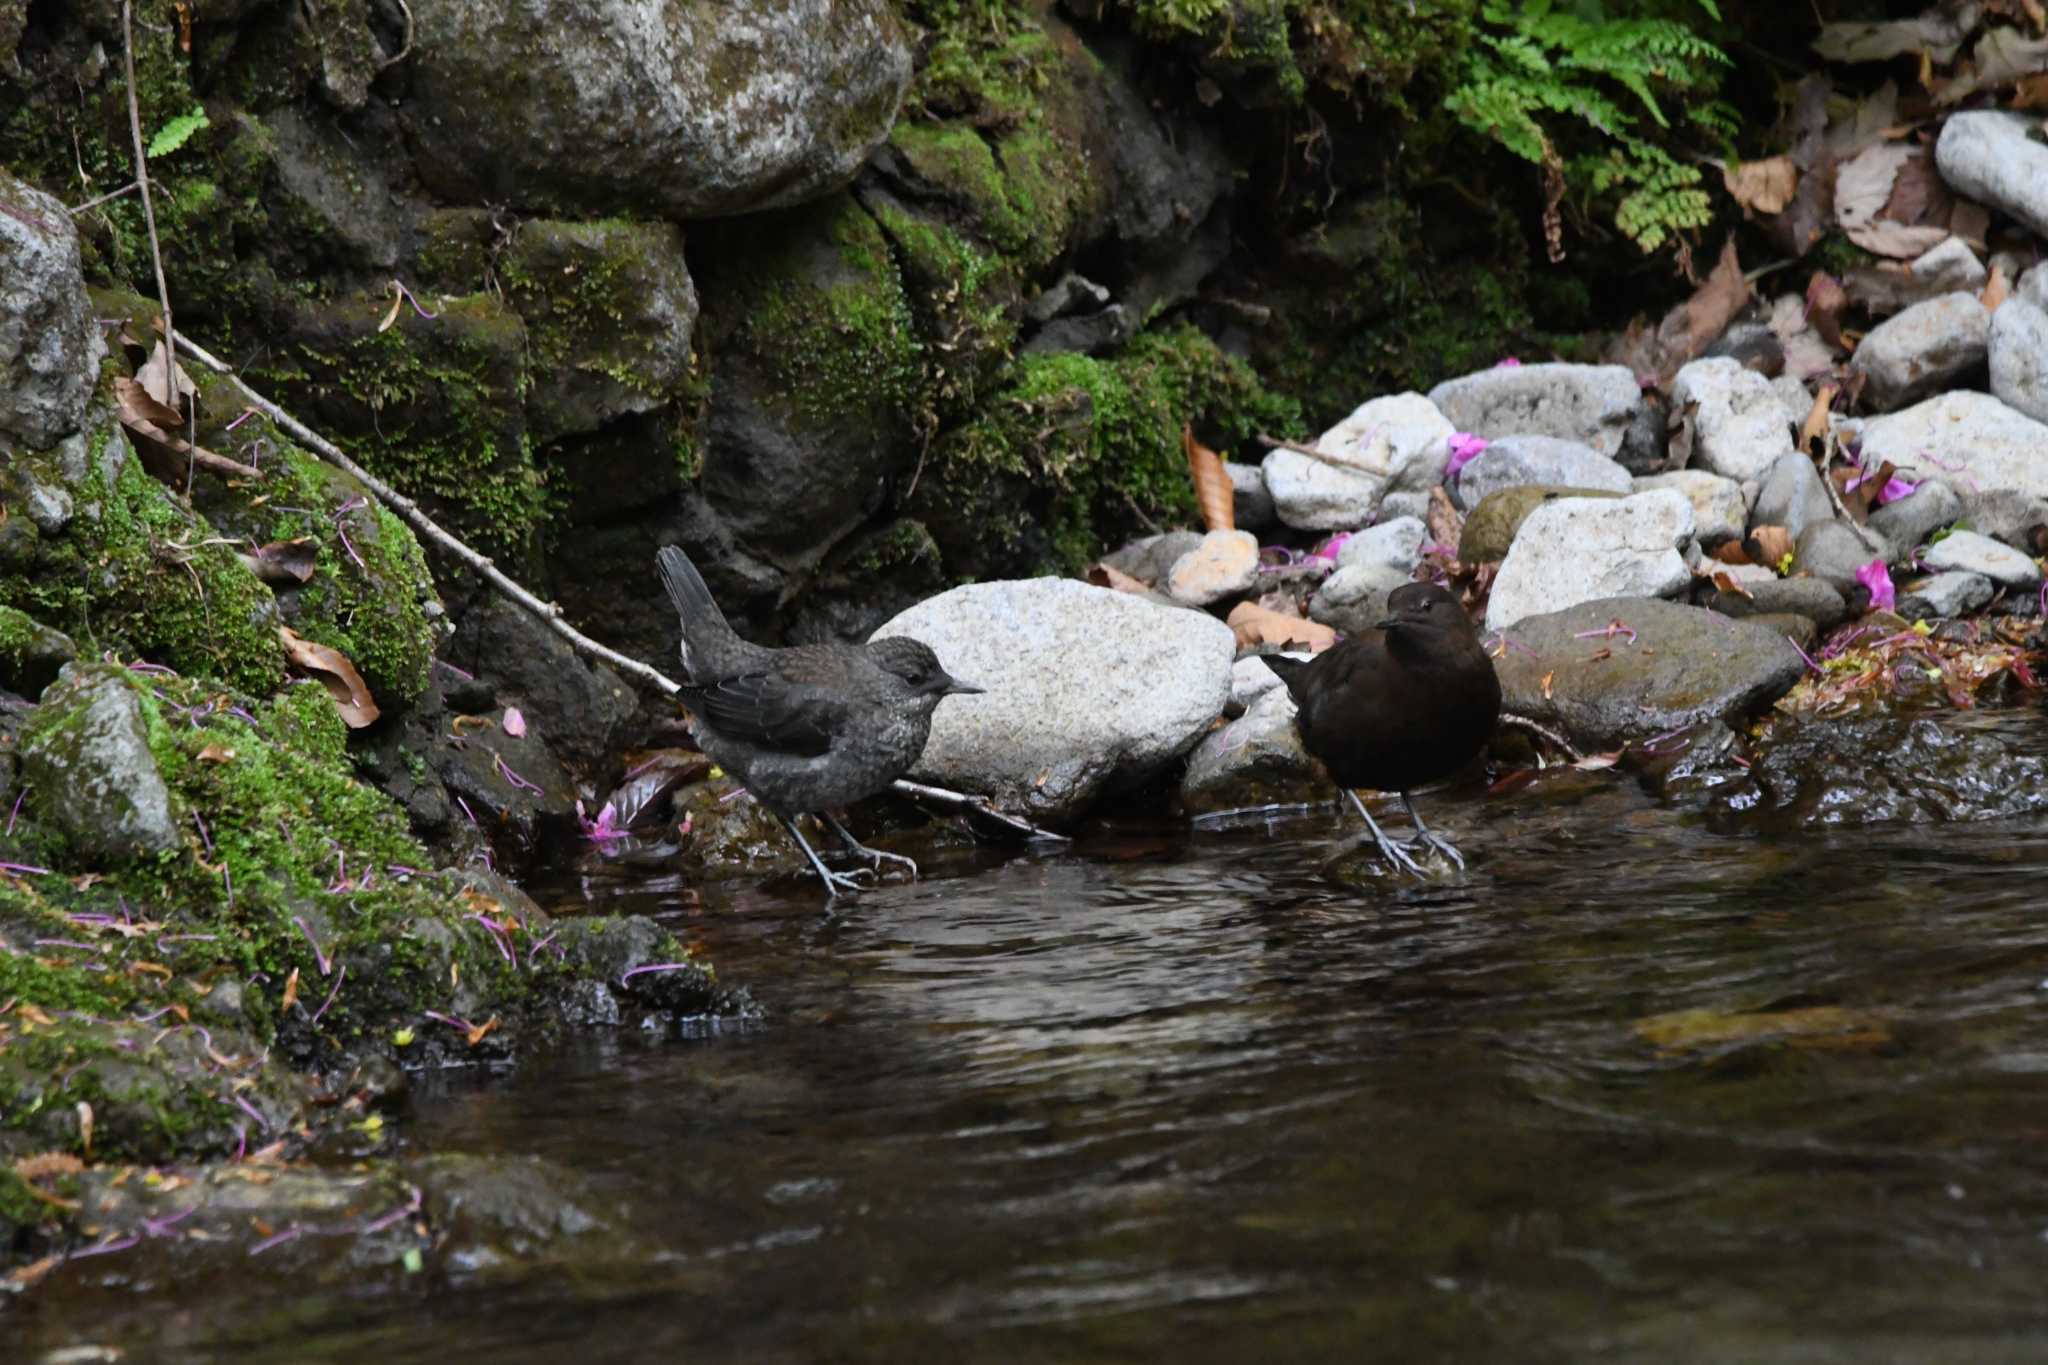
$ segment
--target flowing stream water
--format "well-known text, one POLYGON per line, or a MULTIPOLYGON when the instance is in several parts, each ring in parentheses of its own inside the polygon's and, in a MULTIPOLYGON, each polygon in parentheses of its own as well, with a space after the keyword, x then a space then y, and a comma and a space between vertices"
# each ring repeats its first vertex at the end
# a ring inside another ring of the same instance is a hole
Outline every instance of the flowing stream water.
MULTIPOLYGON (((1463 789, 1423 803, 1471 855, 1470 872, 1420 883, 1378 871, 1332 814, 1295 812, 1210 826, 1111 824, 1058 851, 929 848, 924 882, 889 886, 825 915, 800 881, 703 889, 632 875, 542 890, 555 906, 661 915, 764 1002, 766 1021, 689 1038, 595 1037, 502 1076, 444 1074, 416 1080, 405 1140, 423 1149, 540 1154, 621 1204, 651 1253, 620 1270, 457 1274, 400 1290, 313 1287, 286 1300, 169 1283, 61 1291, 29 1320, 34 1340, 123 1343, 131 1359, 357 1361, 1407 1361, 2021 1361, 2048 1356, 2048 820, 1793 829, 1706 819, 1614 772, 1557 774, 1504 796, 1463 789)), ((2048 745, 2048 721, 2022 712, 1997 722, 2048 745)))

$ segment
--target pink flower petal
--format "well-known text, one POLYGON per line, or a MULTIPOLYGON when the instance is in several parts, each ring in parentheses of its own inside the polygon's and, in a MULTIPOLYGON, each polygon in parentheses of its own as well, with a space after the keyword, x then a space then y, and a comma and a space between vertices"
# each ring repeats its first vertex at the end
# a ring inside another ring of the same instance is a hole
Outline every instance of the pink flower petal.
POLYGON ((1893 610, 1896 605, 1895 588, 1884 561, 1880 556, 1859 568, 1856 573, 1857 580, 1870 591, 1872 609, 1893 610))
POLYGON ((503 715, 502 726, 505 733, 515 738, 525 736, 527 727, 521 710, 515 707, 508 707, 503 715))
POLYGON ((1896 501, 1909 496, 1916 491, 1918 483, 1895 476, 1889 479, 1874 500, 1879 505, 1896 501))
POLYGON ((1520 366, 1522 362, 1517 357, 1511 356, 1507 356, 1498 361, 1495 368, 1515 368, 1520 366))
POLYGON ((1447 439, 1451 455, 1446 467, 1445 477, 1447 481, 1455 479, 1463 467, 1485 450, 1489 443, 1483 438, 1465 432, 1454 432, 1447 439))

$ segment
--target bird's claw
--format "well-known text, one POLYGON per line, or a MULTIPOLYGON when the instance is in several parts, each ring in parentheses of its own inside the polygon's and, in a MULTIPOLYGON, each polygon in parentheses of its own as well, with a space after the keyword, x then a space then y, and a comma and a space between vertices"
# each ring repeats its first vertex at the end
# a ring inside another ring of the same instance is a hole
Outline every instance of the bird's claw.
POLYGON ((1413 874, 1421 875, 1422 869, 1409 850, 1412 846, 1409 842, 1392 839, 1374 829, 1373 838, 1383 857, 1390 863, 1413 874))
POLYGON ((841 894, 856 894, 865 889, 858 879, 859 874, 867 869, 862 869, 852 873, 842 873, 827 871, 819 873, 829 897, 835 897, 841 894))
POLYGON ((1461 871, 1465 870, 1466 864, 1462 855, 1451 842, 1432 832, 1424 831, 1419 836, 1417 842, 1440 854, 1461 871))

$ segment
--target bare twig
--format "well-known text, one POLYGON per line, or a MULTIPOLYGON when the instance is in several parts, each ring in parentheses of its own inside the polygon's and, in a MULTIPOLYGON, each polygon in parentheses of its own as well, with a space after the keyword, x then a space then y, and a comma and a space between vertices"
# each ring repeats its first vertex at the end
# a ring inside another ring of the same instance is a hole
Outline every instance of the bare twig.
POLYGON ((120 188, 98 196, 66 210, 70 215, 76 216, 110 201, 135 192, 140 188, 140 181, 131 181, 120 188))
POLYGON ((380 63, 378 69, 379 73, 405 59, 411 51, 414 43, 414 17, 407 0, 396 0, 405 20, 404 37, 402 45, 398 52, 380 63))
MULTIPOLYGON (((655 668, 589 638, 564 620, 558 603, 544 602, 497 568, 493 561, 435 523, 413 500, 403 495, 353 461, 336 446, 251 387, 225 363, 188 338, 185 351, 199 364, 227 378, 244 400, 325 460, 354 476, 424 538, 481 574, 500 593, 532 614, 581 653, 673 697, 681 686, 655 668)), ((1026 837, 1065 840, 1064 836, 999 810, 984 798, 908 781, 895 782, 896 792, 913 801, 966 815, 969 819, 990 822, 1026 837)))
POLYGON ((1312 445, 1277 438, 1261 433, 1257 438, 1261 444, 1269 448, 1283 449, 1304 455, 1336 468, 1356 473, 1360 472, 1374 474, 1384 477, 1391 477, 1393 471, 1384 466, 1357 459, 1340 459, 1312 445))
MULTIPOLYGON (((168 406, 177 406, 177 341, 172 319, 172 305, 164 272, 161 249, 154 213, 141 125, 136 83, 132 25, 133 0, 123 0, 122 14, 127 100, 137 183, 140 190, 164 326, 166 353, 166 391, 161 400, 168 406)), ((190 490, 188 465, 188 499, 190 490)))
POLYGON ((1500 724, 1525 730, 1536 735, 1553 745, 1574 762, 1579 762, 1584 755, 1562 735, 1532 719, 1515 713, 1503 712, 1500 717, 1500 724))

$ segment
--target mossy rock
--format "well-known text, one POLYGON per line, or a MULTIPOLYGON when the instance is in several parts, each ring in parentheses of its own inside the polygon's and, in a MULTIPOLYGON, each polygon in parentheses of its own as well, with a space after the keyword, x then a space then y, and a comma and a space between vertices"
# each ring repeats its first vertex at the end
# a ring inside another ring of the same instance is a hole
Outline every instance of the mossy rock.
POLYGON ((925 399, 924 348, 887 238, 851 194, 841 194, 802 210, 760 217, 704 231, 705 329, 712 358, 710 405, 704 422, 702 492, 741 541, 787 568, 811 564, 873 511, 884 482, 908 470, 916 455, 914 415, 925 399))
POLYGON ((425 504, 444 524, 482 548, 523 559, 535 553, 546 507, 544 479, 534 460, 522 402, 530 384, 528 339, 519 315, 490 293, 424 301, 433 318, 402 305, 390 327, 381 326, 394 304, 389 293, 355 295, 303 310, 281 350, 285 359, 253 371, 294 412, 317 429, 365 433, 355 445, 364 464, 425 504))
POLYGON ((69 637, 44 625, 13 607, 0 607, 0 686, 33 700, 56 679, 59 669, 76 657, 76 647, 69 637))
POLYGON ((533 359, 527 409, 536 440, 547 441, 565 434, 594 432, 620 416, 653 412, 681 395, 693 368, 691 338, 699 306, 684 258, 682 232, 672 224, 613 219, 589 223, 534 221, 523 223, 496 269, 524 323, 533 359))
MULTIPOLYGON (((205 518, 184 507, 131 456, 120 460, 114 485, 108 488, 101 472, 103 444, 125 439, 103 429, 95 438, 87 462, 92 472, 71 491, 78 512, 60 534, 42 536, 33 549, 33 568, 0 577, 0 604, 18 609, 45 626, 123 655, 218 678, 239 689, 265 695, 282 681, 284 659, 276 628, 279 622, 276 600, 205 518)), ((0 481, 22 477, 21 465, 0 472, 0 481)))
POLYGON ((1085 566, 1107 544, 1122 543, 1143 519, 1189 522, 1195 513, 1181 434, 1186 424, 1217 449, 1231 449, 1261 431, 1281 434, 1299 430, 1298 408, 1267 391, 1247 365, 1224 354, 1198 329, 1186 326, 1142 334, 1121 357, 1102 359, 1071 353, 1024 356, 1013 366, 1011 382, 986 403, 977 419, 939 439, 909 510, 927 525, 953 578, 994 578, 1035 571, 1071 572, 1085 566))

